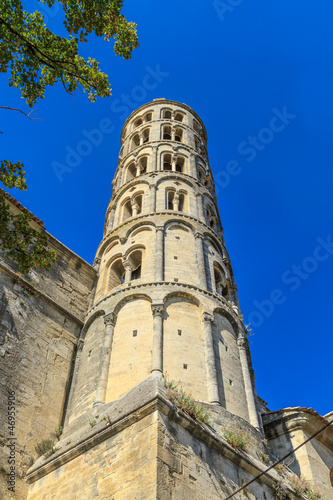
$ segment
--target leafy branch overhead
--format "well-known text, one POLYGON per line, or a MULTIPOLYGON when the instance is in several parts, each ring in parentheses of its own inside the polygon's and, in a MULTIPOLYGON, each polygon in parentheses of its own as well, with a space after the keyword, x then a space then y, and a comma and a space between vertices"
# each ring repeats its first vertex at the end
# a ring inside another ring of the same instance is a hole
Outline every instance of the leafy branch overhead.
MULTIPOLYGON (((40 12, 29 13, 24 10, 20 0, 3 0, 0 9, 0 72, 10 72, 9 85, 20 89, 22 96, 31 108, 39 97, 44 98, 46 85, 53 85, 56 81, 60 81, 67 92, 71 93, 79 87, 88 92, 90 101, 95 101, 97 97, 111 96, 111 90, 107 75, 99 69, 99 63, 94 59, 90 58, 86 61, 78 52, 79 42, 87 42, 87 34, 94 33, 108 41, 113 38, 115 40, 114 49, 115 53, 127 59, 131 57, 132 50, 138 46, 138 41, 135 24, 127 21, 120 13, 123 2, 119 0, 61 0, 65 16, 64 24, 69 34, 67 38, 55 34, 48 29, 40 12)), ((41 0, 41 2, 51 7, 57 0, 41 0)))
MULTIPOLYGON (((22 98, 26 100, 27 105, 32 107, 38 98, 44 98, 46 86, 61 82, 66 93, 72 93, 79 88, 88 93, 88 98, 93 102, 99 97, 111 96, 111 90, 107 75, 100 70, 98 61, 91 58, 85 59, 78 54, 79 43, 85 43, 89 34, 93 33, 107 40, 114 39, 114 53, 128 60, 134 48, 139 47, 135 23, 127 22, 121 11, 123 4, 122 0, 60 0, 65 17, 64 24, 69 37, 62 37, 49 30, 44 22, 43 15, 38 11, 31 13, 24 10, 20 0, 2 0, 0 7, 0 73, 9 73, 9 85, 20 90, 22 98)), ((26 272, 33 267, 49 268, 56 258, 55 253, 47 249, 47 236, 43 228, 34 229, 32 223, 32 214, 24 211, 17 215, 10 213, 5 191, 0 190, 0 248, 4 251, 6 256, 17 262, 21 271, 26 272)), ((27 189, 22 162, 0 161, 0 182, 7 188, 27 189)), ((0 109, 19 111, 30 119, 30 114, 18 109, 3 105, 0 109)), ((39 0, 50 8, 55 4, 57 0, 39 0)))

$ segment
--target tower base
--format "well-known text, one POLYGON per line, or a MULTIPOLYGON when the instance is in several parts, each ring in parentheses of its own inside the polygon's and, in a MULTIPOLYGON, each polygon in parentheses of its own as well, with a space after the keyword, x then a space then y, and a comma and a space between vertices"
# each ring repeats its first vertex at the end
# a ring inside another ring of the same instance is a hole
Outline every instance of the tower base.
MULTIPOLYGON (((69 427, 58 446, 57 452, 45 460, 41 457, 28 472, 29 489, 28 500, 50 500, 97 499, 104 500, 137 499, 147 500, 160 499, 224 499, 268 467, 258 458, 266 452, 259 433, 245 421, 220 407, 212 406, 212 426, 204 425, 188 416, 172 404, 166 397, 162 379, 158 374, 153 375, 114 402, 94 408, 69 427), (229 425, 244 430, 251 442, 247 452, 234 449, 223 437, 223 429, 229 425)), ((273 470, 247 488, 247 498, 273 498, 273 486, 282 479, 273 470)))

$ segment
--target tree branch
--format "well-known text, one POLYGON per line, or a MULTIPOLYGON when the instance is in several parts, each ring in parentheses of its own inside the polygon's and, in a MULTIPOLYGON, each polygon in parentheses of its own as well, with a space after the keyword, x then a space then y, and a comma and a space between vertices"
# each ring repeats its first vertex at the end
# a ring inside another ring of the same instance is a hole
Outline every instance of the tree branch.
MULTIPOLYGON (((33 108, 28 114, 23 111, 23 110, 16 108, 12 108, 8 106, 0 106, 0 109, 12 110, 17 111, 21 113, 29 119, 32 120, 37 120, 37 118, 30 117, 30 115, 34 110, 33 108)), ((0 133, 4 133, 2 132, 0 132, 0 133)))

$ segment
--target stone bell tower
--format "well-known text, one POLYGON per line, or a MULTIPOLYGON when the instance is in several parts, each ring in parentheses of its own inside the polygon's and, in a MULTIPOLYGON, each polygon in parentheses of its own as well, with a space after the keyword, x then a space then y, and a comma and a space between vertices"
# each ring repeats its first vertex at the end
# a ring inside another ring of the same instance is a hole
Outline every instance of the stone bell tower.
POLYGON ((80 337, 67 404, 64 432, 57 452, 45 461, 38 461, 28 474, 31 484, 29 498, 71 499, 74 490, 79 498, 143 498, 223 498, 239 484, 239 473, 249 477, 256 471, 238 458, 218 434, 178 412, 166 397, 161 374, 166 374, 210 409, 216 422, 234 425, 249 432, 256 447, 261 447, 261 423, 246 333, 241 319, 236 287, 219 216, 213 179, 208 159, 206 130, 200 118, 189 106, 165 99, 157 99, 133 112, 126 121, 122 130, 119 163, 114 177, 112 198, 107 209, 103 238, 98 248, 94 265, 98 272, 92 302, 80 337))

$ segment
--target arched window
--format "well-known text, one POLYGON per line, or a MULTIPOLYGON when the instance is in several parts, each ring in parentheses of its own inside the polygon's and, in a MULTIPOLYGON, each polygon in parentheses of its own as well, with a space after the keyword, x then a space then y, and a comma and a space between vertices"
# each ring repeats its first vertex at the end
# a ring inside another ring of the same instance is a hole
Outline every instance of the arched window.
POLYGON ((144 195, 140 194, 133 199, 132 204, 132 214, 133 216, 138 215, 142 212, 143 196, 144 195))
POLYGON ((163 126, 162 133, 162 139, 165 140, 171 140, 171 127, 169 126, 163 126))
POLYGON ((208 225, 214 230, 215 230, 216 222, 216 217, 215 213, 211 207, 209 206, 211 205, 206 205, 206 219, 207 225, 208 225))
POLYGON ((140 126, 141 124, 142 126, 143 120, 140 118, 139 118, 135 120, 133 125, 133 129, 134 129, 140 126))
POLYGON ((141 175, 147 172, 147 169, 148 157, 146 156, 142 157, 139 160, 140 173, 141 175))
POLYGON ((136 173, 137 171, 136 166, 134 162, 133 162, 128 166, 127 171, 126 182, 127 182, 131 180, 136 177, 136 173))
POLYGON ((144 121, 147 122, 151 121, 152 119, 152 113, 147 113, 144 118, 144 121))
POLYGON ((179 128, 177 128, 175 132, 175 136, 174 137, 175 141, 180 142, 182 142, 183 134, 183 130, 179 128))
POLYGON ((167 210, 174 210, 174 198, 176 193, 175 190, 168 190, 167 193, 167 210))
POLYGON ((184 118, 184 115, 180 113, 176 113, 175 118, 176 121, 183 122, 184 118))
POLYGON ((129 200, 124 204, 123 209, 123 216, 122 220, 124 221, 129 218, 132 217, 132 207, 131 200, 129 200))
POLYGON ((149 142, 149 138, 150 132, 149 128, 147 128, 143 130, 143 143, 145 143, 149 142))
POLYGON ((198 169, 198 178, 202 183, 205 175, 205 173, 202 167, 199 166, 198 169))
POLYGON ((163 113, 163 118, 166 119, 170 119, 172 118, 172 114, 170 110, 164 110, 163 113))
POLYGON ((224 271, 222 269, 218 263, 214 263, 214 276, 215 288, 216 292, 224 297, 228 297, 228 285, 224 271))
POLYGON ((139 250, 135 250, 129 255, 128 259, 131 265, 132 270, 131 273, 131 280, 133 280, 140 279, 142 274, 142 250, 137 249, 139 250))
POLYGON ((111 290, 116 287, 124 283, 125 275, 125 270, 121 258, 115 260, 110 267, 109 277, 108 282, 108 290, 111 290))
POLYGON ((131 150, 139 146, 140 144, 140 139, 139 134, 135 134, 133 138, 132 139, 131 146, 131 150))
POLYGON ((182 193, 180 193, 179 196, 179 200, 178 211, 184 211, 185 199, 185 195, 182 193))
POLYGON ((201 129, 201 127, 198 121, 194 119, 193 120, 193 126, 194 130, 198 133, 200 133, 201 129))
POLYGON ((176 171, 179 172, 184 172, 184 162, 185 164, 184 158, 180 157, 177 157, 176 164, 176 171))
POLYGON ((167 171, 171 171, 172 170, 171 159, 171 154, 164 154, 163 157, 163 170, 167 171))
POLYGON ((181 192, 179 193, 177 192, 173 189, 169 189, 166 193, 166 206, 167 210, 182 211, 180 212, 184 211, 185 203, 185 193, 181 192))

